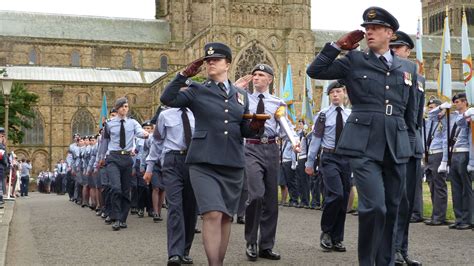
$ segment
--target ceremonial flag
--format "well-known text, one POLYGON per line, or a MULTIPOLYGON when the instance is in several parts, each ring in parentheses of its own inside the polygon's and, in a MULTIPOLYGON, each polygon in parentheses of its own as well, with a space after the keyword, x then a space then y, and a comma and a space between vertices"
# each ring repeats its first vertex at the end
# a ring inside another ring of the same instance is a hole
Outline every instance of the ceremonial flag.
POLYGON ((463 74, 465 89, 467 97, 469 103, 473 103, 474 97, 474 84, 472 81, 472 60, 471 53, 468 36, 468 28, 466 16, 465 11, 463 6, 462 25, 462 34, 461 32, 462 40, 462 56, 463 74))
POLYGON ((448 7, 446 7, 446 15, 444 21, 444 27, 442 43, 441 51, 440 56, 440 61, 438 81, 438 93, 439 97, 445 96, 448 99, 443 99, 449 101, 450 101, 452 97, 452 90, 451 67, 451 59, 450 36, 450 31, 448 13, 448 7))
POLYGON ((310 124, 312 123, 313 115, 313 100, 312 91, 311 80, 309 76, 305 75, 306 76, 305 81, 305 87, 303 96, 302 109, 302 117, 306 122, 310 124))
POLYGON ((329 97, 326 92, 329 85, 329 81, 325 79, 324 84, 322 91, 322 98, 321 102, 320 111, 324 108, 328 107, 329 105, 329 97))
POLYGON ((292 123, 296 123, 296 114, 293 102, 294 98, 293 97, 293 90, 292 75, 291 66, 292 65, 288 64, 286 76, 283 93, 280 97, 284 100, 287 105, 287 113, 289 118, 292 123))
POLYGON ((106 95, 104 92, 103 96, 102 105, 100 114, 99 123, 99 128, 102 128, 102 124, 106 121, 108 113, 107 108, 107 104, 106 95))
POLYGON ((422 43, 421 24, 420 19, 418 19, 418 24, 416 38, 416 57, 417 67, 418 65, 417 71, 419 75, 424 76, 424 65, 422 47, 422 43))
POLYGON ((280 72, 280 79, 279 84, 280 82, 279 86, 278 97, 280 97, 281 98, 283 94, 284 89, 283 76, 282 72, 280 72))

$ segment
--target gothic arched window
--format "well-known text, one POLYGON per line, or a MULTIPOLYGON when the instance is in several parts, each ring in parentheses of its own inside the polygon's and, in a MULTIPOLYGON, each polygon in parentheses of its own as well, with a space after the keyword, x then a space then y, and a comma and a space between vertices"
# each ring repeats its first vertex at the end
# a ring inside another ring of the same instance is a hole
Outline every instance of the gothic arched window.
POLYGON ((77 111, 72 120, 72 134, 78 133, 82 136, 87 135, 92 135, 96 133, 95 130, 95 121, 92 115, 87 109, 83 108, 82 108, 77 111))
POLYGON ((28 64, 33 65, 37 65, 38 63, 38 53, 35 48, 32 48, 29 53, 28 56, 28 64))
POLYGON ((80 64, 81 58, 79 51, 73 51, 71 55, 71 66, 76 67, 80 67, 81 63, 80 64))
POLYGON ((37 145, 44 144, 44 127, 43 120, 41 116, 37 110, 34 110, 33 112, 35 116, 34 118, 28 120, 31 126, 31 128, 24 128, 23 127, 22 132, 24 132, 24 136, 22 144, 29 145, 37 145))
POLYGON ((132 69, 133 67, 133 60, 131 52, 126 52, 124 57, 123 66, 124 69, 132 69))
MULTIPOLYGON (((235 71, 235 80, 236 80, 250 73, 253 68, 256 64, 263 63, 267 64, 273 67, 266 55, 264 51, 255 44, 253 44, 244 51, 242 55, 237 64, 237 67, 235 71)), ((270 93, 273 93, 273 81, 270 85, 270 93)), ((249 90, 254 91, 250 83, 249 90)))
POLYGON ((160 70, 164 72, 167 72, 168 70, 168 57, 166 55, 162 55, 160 58, 160 70))

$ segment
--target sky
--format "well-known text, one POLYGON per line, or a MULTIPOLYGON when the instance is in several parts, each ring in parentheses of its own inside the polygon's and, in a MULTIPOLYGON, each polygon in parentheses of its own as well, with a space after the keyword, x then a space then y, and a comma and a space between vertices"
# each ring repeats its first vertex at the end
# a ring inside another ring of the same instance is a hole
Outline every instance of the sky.
MULTIPOLYGON (((421 0, 311 0, 312 11, 311 28, 315 29, 338 30, 349 31, 360 28, 362 20, 362 14, 365 9, 370 6, 379 6, 385 8, 395 16, 399 21, 400 29, 408 33, 412 34, 416 33, 417 27, 417 20, 421 15, 421 0)), ((0 0, 0 10, 9 10, 51 13, 101 16, 112 17, 122 17, 135 18, 154 19, 155 11, 155 0, 48 0, 0 0)))

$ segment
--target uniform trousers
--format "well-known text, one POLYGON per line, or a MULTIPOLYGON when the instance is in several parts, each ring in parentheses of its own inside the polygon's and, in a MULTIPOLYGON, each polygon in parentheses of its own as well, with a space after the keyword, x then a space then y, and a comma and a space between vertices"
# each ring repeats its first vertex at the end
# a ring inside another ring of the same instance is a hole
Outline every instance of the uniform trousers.
POLYGON ((402 191, 406 168, 405 164, 398 164, 393 160, 388 147, 385 147, 384 161, 376 161, 367 157, 351 157, 349 161, 354 177, 355 184, 358 191, 359 234, 358 239, 358 257, 360 265, 390 265, 394 256, 394 244, 395 224, 402 191))
POLYGON ((133 160, 129 155, 123 154, 125 155, 113 154, 113 153, 108 155, 106 160, 107 166, 107 173, 110 183, 111 191, 110 189, 111 196, 110 194, 111 209, 110 218, 113 220, 117 220, 121 222, 126 222, 130 208, 130 182, 132 171, 133 160))
POLYGON ((325 195, 322 193, 324 186, 322 179, 322 177, 320 171, 316 171, 315 170, 314 175, 310 176, 311 196, 311 207, 317 207, 321 206, 321 195, 325 195))
POLYGON ((5 173, 5 168, 2 163, 1 165, 0 163, 0 202, 3 202, 3 195, 5 188, 5 179, 4 181, 5 173))
POLYGON ((421 159, 419 158, 411 157, 409 161, 406 165, 405 185, 402 192, 402 196, 401 201, 399 207, 396 227, 395 246, 395 250, 400 252, 406 256, 408 251, 408 238, 409 226, 411 217, 413 210, 416 197, 415 196, 419 180, 421 180, 421 159))
POLYGON ((438 173, 438 168, 441 162, 442 158, 442 153, 433 154, 428 156, 428 162, 425 168, 425 172, 428 183, 430 188, 432 205, 433 207, 431 220, 439 222, 445 222, 446 218, 447 204, 447 185, 446 181, 447 175, 445 172, 441 173, 438 173))
POLYGON ((74 189, 75 185, 73 173, 72 175, 71 171, 68 171, 66 175, 66 181, 67 179, 66 185, 66 189, 70 199, 74 199, 74 189))
POLYGON ((65 175, 63 174, 58 174, 58 177, 57 175, 55 183, 56 185, 56 193, 60 194, 61 193, 63 192, 63 180, 65 177, 65 175))
POLYGON ((459 152, 457 153, 453 153, 452 158, 450 171, 449 173, 451 182, 452 190, 452 198, 456 224, 471 224, 472 214, 472 208, 471 207, 473 190, 472 192, 472 182, 470 174, 469 175, 467 171, 467 167, 469 160, 469 152, 459 152))
POLYGON ((21 179, 20 190, 21 196, 28 196, 29 184, 29 176, 22 176, 21 179))
POLYGON ((332 153, 323 153, 321 157, 321 172, 326 191, 325 200, 325 207, 322 214, 321 221, 321 230, 324 232, 329 234, 334 242, 342 242, 344 238, 344 228, 346 217, 347 206, 351 187, 350 177, 351 173, 348 159, 340 155, 332 153))
POLYGON ((272 249, 274 245, 278 218, 278 181, 279 149, 277 144, 246 144, 245 149, 245 173, 248 183, 248 196, 246 212, 245 233, 245 237, 247 244, 254 244, 258 243, 261 250, 272 249), (259 230, 261 234, 257 240, 259 230))
POLYGON ((100 183, 102 188, 102 197, 104 202, 103 211, 107 217, 111 214, 111 202, 110 183, 108 178, 107 169, 106 167, 101 167, 99 170, 100 179, 100 183))
POLYGON ((191 248, 194 236, 197 219, 197 205, 193 189, 191 185, 189 174, 189 166, 185 164, 186 155, 178 152, 171 151, 165 154, 162 169, 162 176, 165 187, 168 207, 167 230, 167 244, 169 257, 177 255, 181 257, 188 255, 191 248))
POLYGON ((291 161, 287 161, 282 163, 283 175, 286 181, 287 187, 288 187, 289 201, 290 204, 298 204, 298 200, 299 196, 297 188, 297 181, 296 177, 295 170, 291 169, 292 163, 291 161))
POLYGON ((143 174, 140 171, 140 161, 139 161, 135 163, 134 169, 135 175, 130 179, 132 180, 131 185, 132 185, 131 190, 132 191, 131 198, 131 207, 134 208, 142 209, 142 211, 145 207, 149 207, 147 203, 147 187, 145 182, 143 178, 143 174))
POLYGON ((424 218, 423 217, 423 175, 420 167, 420 178, 417 178, 416 182, 417 180, 415 191, 414 201, 413 206, 413 211, 411 217, 413 219, 419 220, 424 218))
POLYGON ((297 181, 297 185, 298 193, 300 197, 300 205, 309 206, 310 194, 309 176, 306 174, 305 170, 305 166, 306 158, 301 158, 298 160, 298 164, 295 170, 296 177, 297 181))
POLYGON ((237 217, 241 217, 241 218, 245 216, 246 206, 248 198, 248 182, 247 177, 244 173, 244 179, 242 191, 239 202, 239 204, 237 212, 237 217))

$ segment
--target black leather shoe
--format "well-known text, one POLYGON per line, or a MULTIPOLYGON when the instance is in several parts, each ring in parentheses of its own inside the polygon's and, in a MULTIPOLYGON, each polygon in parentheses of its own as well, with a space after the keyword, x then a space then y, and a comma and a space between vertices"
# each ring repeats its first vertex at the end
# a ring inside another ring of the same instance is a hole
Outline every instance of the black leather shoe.
POLYGON ((333 247, 334 251, 339 252, 346 252, 346 248, 343 244, 342 242, 337 242, 333 244, 333 247))
POLYGON ((131 208, 130 210, 130 214, 133 215, 137 214, 137 209, 135 208, 131 208))
POLYGON ((289 202, 289 207, 297 207, 298 205, 298 204, 291 202, 290 204, 289 202))
POLYGON ((280 260, 281 258, 280 254, 274 252, 270 249, 266 249, 264 250, 260 250, 258 255, 259 257, 271 260, 280 260))
POLYGON ((112 225, 112 229, 115 231, 121 230, 120 229, 120 223, 119 221, 115 221, 112 225))
POLYGON ((249 261, 256 261, 257 259, 257 245, 255 244, 247 244, 246 253, 246 255, 249 261))
POLYGON ((160 214, 154 214, 153 221, 155 222, 159 222, 163 220, 160 214))
POLYGON ((434 220, 425 220, 425 222, 423 222, 427 225, 432 226, 438 226, 445 225, 445 222, 438 221, 434 220))
POLYGON ((410 221, 410 223, 419 223, 424 221, 424 219, 422 218, 411 218, 410 221))
POLYGON ((323 250, 324 251, 331 251, 333 248, 332 240, 330 235, 328 233, 324 233, 324 231, 321 235, 320 240, 320 246, 323 250))
POLYGON ((184 264, 193 264, 193 259, 188 255, 184 255, 182 259, 181 258, 181 263, 184 264))
POLYGON ((458 230, 466 230, 471 229, 471 225, 469 224, 458 224, 456 228, 458 230))
POLYGON ((128 227, 128 225, 124 222, 120 222, 119 224, 120 228, 124 229, 128 227))
POLYGON ((243 217, 237 217, 237 224, 245 224, 245 221, 243 217))
POLYGON ((395 257, 394 262, 396 266, 401 266, 405 264, 405 260, 401 253, 398 251, 395 253, 395 257))
POLYGON ((304 205, 305 210, 306 209, 310 209, 311 207, 308 205, 304 205))
POLYGON ((171 257, 168 260, 167 265, 170 266, 176 266, 181 265, 181 260, 179 256, 176 255, 171 257))
POLYGON ((422 264, 422 263, 416 260, 412 259, 407 255, 403 257, 405 258, 404 259, 407 265, 412 266, 421 266, 422 264))
POLYGON ((144 216, 144 210, 140 209, 139 209, 137 213, 137 214, 139 218, 143 218, 144 216))
POLYGON ((454 223, 455 224, 451 224, 447 227, 450 229, 457 229, 458 224, 454 223))
POLYGON ((111 224, 112 222, 112 218, 111 220, 110 216, 107 216, 104 221, 106 224, 111 224))

